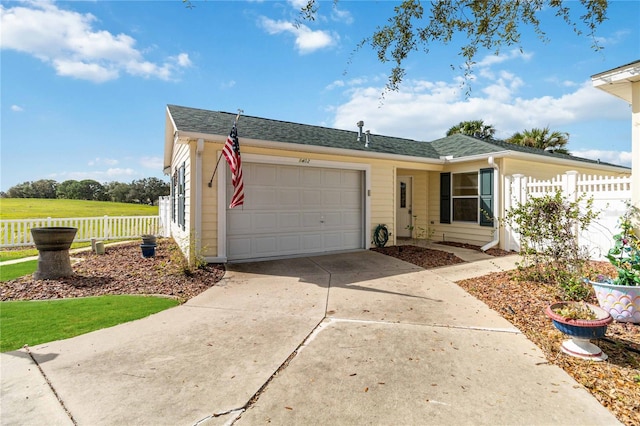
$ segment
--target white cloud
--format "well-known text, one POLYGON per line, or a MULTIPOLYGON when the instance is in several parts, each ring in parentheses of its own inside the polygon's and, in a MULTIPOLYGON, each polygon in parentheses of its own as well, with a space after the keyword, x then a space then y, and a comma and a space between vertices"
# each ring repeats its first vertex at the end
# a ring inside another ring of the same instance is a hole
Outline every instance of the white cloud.
POLYGON ((220 88, 223 89, 229 89, 235 87, 236 83, 236 81, 234 80, 229 80, 228 82, 224 82, 220 84, 220 88))
POLYGON ((310 53, 320 49, 334 45, 338 36, 333 36, 325 31, 317 30, 315 31, 302 24, 296 25, 287 21, 276 21, 266 17, 261 17, 260 26, 271 35, 283 33, 288 33, 295 36, 295 44, 298 51, 302 54, 310 53))
POLYGON ((517 59, 521 59, 526 61, 530 60, 533 56, 533 54, 522 51, 518 49, 512 49, 503 54, 495 55, 496 54, 487 55, 476 64, 477 67, 488 67, 505 62, 510 60, 517 59))
POLYGON ((109 166, 113 166, 118 165, 119 161, 115 159, 97 157, 93 160, 90 160, 88 163, 89 166, 105 165, 109 166))
POLYGON ((344 94, 349 97, 346 102, 335 106, 333 126, 344 129, 355 129, 355 122, 365 120, 365 129, 369 129, 374 133, 404 137, 417 140, 429 141, 444 137, 450 127, 462 121, 481 119, 497 128, 496 138, 507 138, 517 131, 535 127, 549 127, 558 131, 564 127, 597 120, 629 120, 630 114, 628 106, 613 97, 593 88, 590 81, 586 81, 573 91, 556 97, 547 95, 529 98, 517 97, 517 90, 522 84, 522 79, 510 73, 496 73, 501 77, 479 91, 479 95, 466 98, 458 81, 449 82, 420 80, 405 81, 398 92, 388 92, 381 98, 385 87, 366 85, 345 89, 344 94))
POLYGON ((118 78, 121 72, 146 78, 172 79, 178 70, 192 65, 187 53, 183 53, 167 58, 164 62, 155 63, 145 59, 141 51, 135 47, 136 40, 127 34, 114 35, 108 31, 94 28, 98 19, 90 13, 84 14, 59 8, 52 2, 27 1, 18 6, 7 8, 0 6, 0 23, 2 27, 2 37, 0 41, 2 49, 10 49, 29 54, 53 66, 58 75, 87 80, 98 83, 118 78))
POLYGON ((151 156, 153 157, 143 157, 139 160, 139 164, 144 167, 146 168, 153 169, 157 171, 161 171, 163 168, 163 158, 155 156, 151 156))
POLYGON ((627 151, 596 150, 579 150, 575 151, 571 151, 572 155, 593 160, 598 160, 605 162, 631 167, 632 153, 627 151))
POLYGON ((349 11, 343 10, 338 9, 337 5, 334 4, 334 7, 332 11, 331 16, 334 21, 340 22, 351 25, 354 21, 353 17, 349 11))
POLYGON ((104 183, 112 181, 128 182, 142 175, 133 169, 129 168, 108 168, 107 170, 97 171, 77 171, 57 173, 53 173, 49 175, 49 178, 57 180, 60 182, 67 180, 77 180, 92 179, 104 183))
POLYGON ((18 105, 14 105, 16 104, 12 105, 11 106, 11 110, 15 112, 23 112, 24 110, 24 108, 18 105))

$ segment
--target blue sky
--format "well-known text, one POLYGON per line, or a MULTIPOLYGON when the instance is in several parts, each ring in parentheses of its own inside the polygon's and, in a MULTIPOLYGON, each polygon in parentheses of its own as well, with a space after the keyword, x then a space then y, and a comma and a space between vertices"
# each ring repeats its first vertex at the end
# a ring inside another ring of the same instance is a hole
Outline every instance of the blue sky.
MULTIPOLYGON (((631 109, 626 103, 591 87, 590 76, 640 59, 639 1, 611 1, 607 20, 596 33, 603 50, 595 53, 587 36, 580 37, 549 11, 540 16, 550 41, 542 42, 526 30, 522 42, 523 50, 505 49, 498 57, 487 51, 479 54, 468 96, 460 85, 461 73, 457 45, 433 45, 428 55, 417 52, 406 62, 407 76, 400 91, 381 96, 391 64, 380 64, 374 52, 367 47, 353 53, 357 43, 387 21, 397 1, 323 1, 316 21, 295 26, 299 5, 297 1, 196 1, 190 10, 179 1, 135 1, 57 2, 40 0, 1 2, 1 191, 24 181, 43 179, 89 179, 126 182, 152 176, 163 178, 162 167, 165 107, 170 104, 231 112, 241 109, 248 115, 357 131, 356 122, 362 119, 370 132, 427 141, 443 137, 448 128, 464 120, 481 119, 497 128, 497 137, 505 138, 517 131, 545 126, 571 134, 568 149, 576 155, 630 166, 631 136, 631 109)), ((242 120, 237 127, 242 141, 242 120)))

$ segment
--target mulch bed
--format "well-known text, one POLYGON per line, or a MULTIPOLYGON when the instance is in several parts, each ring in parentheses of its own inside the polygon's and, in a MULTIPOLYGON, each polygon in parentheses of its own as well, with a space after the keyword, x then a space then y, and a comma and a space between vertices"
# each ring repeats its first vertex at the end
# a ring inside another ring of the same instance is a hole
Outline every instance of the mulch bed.
MULTIPOLYGON (((470 244, 454 242, 445 241, 441 241, 436 244, 446 245, 456 247, 464 248, 478 251, 482 251, 480 246, 470 244)), ((491 248, 487 250, 486 249, 485 253, 492 256, 497 257, 511 255, 515 253, 513 252, 504 250, 497 248, 491 248)))
POLYGON ((464 263, 464 261, 451 253, 438 250, 429 249, 412 245, 400 245, 398 246, 389 246, 380 248, 376 247, 371 248, 371 250, 380 253, 397 258, 402 260, 419 266, 426 269, 438 267, 460 263, 464 263))
POLYGON ((71 259, 79 259, 72 264, 75 275, 53 280, 34 280, 32 274, 10 281, 0 283, 0 301, 17 300, 36 300, 120 294, 163 295, 173 297, 184 302, 216 284, 224 275, 224 266, 212 264, 200 269, 189 268, 173 239, 159 239, 155 257, 142 258, 139 242, 107 247, 104 255, 97 255, 89 251, 73 254, 71 259))

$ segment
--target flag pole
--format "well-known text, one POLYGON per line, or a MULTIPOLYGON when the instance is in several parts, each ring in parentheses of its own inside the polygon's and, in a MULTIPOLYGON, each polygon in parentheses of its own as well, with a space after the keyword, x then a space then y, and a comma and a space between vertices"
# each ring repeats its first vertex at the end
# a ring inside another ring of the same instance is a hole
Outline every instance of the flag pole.
MULTIPOLYGON (((222 155, 221 154, 218 158, 214 171, 210 180, 208 183, 208 187, 212 187, 212 183, 220 162, 220 160, 222 157, 222 155)), ((237 109, 238 112, 234 121, 234 125, 236 125, 240 117, 241 113, 245 112, 241 109, 237 109)))

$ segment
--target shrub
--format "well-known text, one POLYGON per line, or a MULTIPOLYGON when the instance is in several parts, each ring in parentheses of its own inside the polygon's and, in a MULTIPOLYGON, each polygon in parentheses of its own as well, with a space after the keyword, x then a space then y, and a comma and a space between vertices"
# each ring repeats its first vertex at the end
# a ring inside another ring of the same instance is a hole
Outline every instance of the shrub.
POLYGON ((523 279, 556 284, 565 298, 572 300, 582 300, 588 296, 590 289, 582 280, 589 255, 587 248, 580 245, 577 236, 578 232, 586 230, 599 214, 593 211, 593 199, 582 196, 575 201, 570 201, 559 191, 552 195, 548 194, 542 197, 532 198, 508 211, 505 220, 511 226, 519 233, 522 259, 518 266, 519 275, 523 279))

